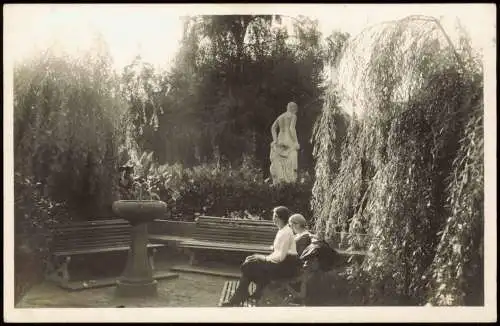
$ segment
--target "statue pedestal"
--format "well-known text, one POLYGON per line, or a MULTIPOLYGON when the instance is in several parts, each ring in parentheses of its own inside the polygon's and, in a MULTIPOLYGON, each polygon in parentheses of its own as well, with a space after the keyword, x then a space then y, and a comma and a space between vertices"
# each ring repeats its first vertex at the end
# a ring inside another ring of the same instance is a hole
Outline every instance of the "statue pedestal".
POLYGON ((116 295, 122 297, 134 297, 155 296, 157 293, 157 282, 153 277, 153 272, 148 258, 147 249, 148 238, 147 225, 146 223, 141 223, 139 224, 133 225, 132 232, 131 246, 128 253, 127 263, 121 280, 117 281, 116 295))
POLYGON ((270 174, 274 185, 285 183, 295 183, 297 180, 297 159, 298 155, 297 150, 285 146, 281 146, 271 145, 270 156, 271 165, 270 166, 270 174))

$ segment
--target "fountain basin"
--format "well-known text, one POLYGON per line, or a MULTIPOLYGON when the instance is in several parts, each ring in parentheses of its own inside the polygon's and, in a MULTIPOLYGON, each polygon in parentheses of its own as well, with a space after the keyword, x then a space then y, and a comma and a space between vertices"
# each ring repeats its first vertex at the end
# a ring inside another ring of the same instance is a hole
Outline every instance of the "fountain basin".
POLYGON ((156 200, 118 200, 113 203, 112 208, 113 212, 122 218, 128 220, 132 224, 136 224, 150 222, 156 219, 164 217, 167 208, 167 204, 165 202, 156 200))

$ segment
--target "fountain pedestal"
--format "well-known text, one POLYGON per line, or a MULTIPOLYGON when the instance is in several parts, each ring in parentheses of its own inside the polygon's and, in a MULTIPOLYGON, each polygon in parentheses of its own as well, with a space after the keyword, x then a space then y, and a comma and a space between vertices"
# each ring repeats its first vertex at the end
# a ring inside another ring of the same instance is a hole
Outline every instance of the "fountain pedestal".
POLYGON ((132 227, 131 241, 126 266, 121 278, 117 283, 115 294, 120 297, 136 297, 155 296, 157 293, 157 282, 153 277, 153 271, 148 256, 147 248, 148 238, 147 223, 155 219, 163 216, 167 205, 161 201, 147 201, 121 200, 113 203, 113 211, 120 217, 128 220, 132 227))

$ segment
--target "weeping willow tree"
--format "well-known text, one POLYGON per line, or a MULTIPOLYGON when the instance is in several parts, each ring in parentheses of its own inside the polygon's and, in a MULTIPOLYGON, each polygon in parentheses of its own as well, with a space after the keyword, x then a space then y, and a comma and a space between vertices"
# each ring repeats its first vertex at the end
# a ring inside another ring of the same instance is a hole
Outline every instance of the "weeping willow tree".
POLYGON ((370 253, 358 270, 358 284, 368 285, 370 302, 376 304, 423 304, 430 301, 439 305, 482 304, 482 263, 481 254, 483 210, 482 83, 482 68, 463 29, 459 29, 458 42, 453 42, 440 23, 432 17, 412 16, 404 19, 371 27, 349 40, 336 67, 338 78, 329 85, 329 92, 314 134, 316 166, 316 178, 312 199, 316 232, 335 240, 339 231, 346 232, 348 245, 354 248, 365 247, 370 253), (481 280, 473 287, 469 286, 472 279, 481 280))
POLYGON ((16 66, 14 72, 14 151, 15 173, 24 178, 33 178, 44 190, 45 195, 61 202, 65 202, 74 210, 74 214, 81 213, 83 218, 97 214, 110 214, 110 204, 115 196, 116 179, 114 175, 118 146, 121 136, 119 125, 123 103, 118 93, 116 77, 112 69, 111 60, 103 42, 98 39, 91 50, 78 57, 70 57, 59 54, 51 49, 16 66))

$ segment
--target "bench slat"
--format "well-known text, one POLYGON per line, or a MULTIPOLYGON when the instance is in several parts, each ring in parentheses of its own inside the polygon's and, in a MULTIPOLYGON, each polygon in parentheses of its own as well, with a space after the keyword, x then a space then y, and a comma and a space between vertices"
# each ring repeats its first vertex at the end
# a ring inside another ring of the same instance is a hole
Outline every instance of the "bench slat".
POLYGON ((275 236, 275 234, 260 234, 245 232, 247 233, 227 232, 195 232, 193 235, 194 239, 200 236, 215 236, 231 238, 239 238, 243 239, 247 238, 249 239, 253 239, 257 238, 267 240, 274 240, 275 236))
POLYGON ((129 236, 133 233, 129 232, 109 232, 103 233, 97 232, 93 233, 92 232, 88 233, 80 234, 73 233, 61 234, 57 234, 53 236, 53 239, 59 239, 63 240, 70 239, 85 239, 92 238, 96 239, 112 237, 117 236, 129 236))
POLYGON ((130 239, 115 239, 111 240, 102 240, 98 242, 92 241, 87 242, 63 243, 57 243, 52 247, 57 248, 63 247, 65 248, 76 247, 95 246, 99 247, 111 245, 115 244, 130 243, 130 239))
POLYGON ((193 237, 199 236, 208 235, 229 236, 243 238, 255 238, 270 239, 274 239, 276 235, 271 233, 269 234, 256 233, 248 232, 224 232, 226 231, 219 232, 215 231, 205 232, 197 231, 199 232, 194 232, 193 237))
POLYGON ((98 244, 92 244, 73 246, 62 246, 56 247, 52 250, 59 252, 62 251, 83 250, 89 250, 103 248, 112 248, 117 247, 128 246, 131 244, 128 242, 108 242, 110 243, 98 244))
POLYGON ((266 230, 271 230, 275 232, 277 232, 278 228, 274 226, 268 225, 260 225, 256 224, 248 225, 235 224, 217 223, 209 222, 211 223, 197 222, 195 227, 201 228, 205 228, 216 227, 222 229, 236 229, 234 228, 240 229, 259 230, 268 231, 266 230))
MULTIPOLYGON (((126 251, 130 249, 130 246, 122 245, 123 246, 119 246, 102 248, 84 249, 80 250, 72 250, 60 251, 54 252, 54 255, 59 256, 67 256, 80 254, 99 253, 118 251, 126 251)), ((155 248, 162 247, 165 245, 163 244, 148 244, 148 248, 155 248)))
POLYGON ((259 244, 261 245, 255 244, 251 244, 233 243, 228 242, 226 243, 209 241, 197 240, 185 240, 178 245, 181 247, 188 248, 194 248, 198 247, 205 248, 218 249, 218 248, 222 249, 226 249, 243 250, 251 251, 252 250, 258 250, 266 252, 271 252, 270 246, 259 244))
POLYGON ((70 246, 75 245, 92 243, 101 244, 109 242, 111 242, 130 241, 131 237, 129 236, 114 236, 116 237, 104 238, 105 237, 98 238, 76 239, 70 239, 58 240, 54 241, 52 245, 55 246, 70 246))
POLYGON ((69 223, 57 224, 53 226, 53 227, 57 229, 72 228, 89 228, 96 227, 94 228, 105 227, 120 227, 131 226, 129 222, 125 220, 121 220, 119 221, 91 221, 83 222, 69 223))
POLYGON ((89 220, 81 221, 76 221, 63 223, 57 225, 81 225, 100 224, 98 225, 105 224, 127 223, 128 223, 128 221, 124 219, 116 217, 114 218, 106 218, 89 220))
POLYGON ((194 233, 210 233, 212 232, 224 234, 249 234, 247 233, 269 236, 273 235, 274 237, 277 232, 276 230, 272 230, 270 229, 266 230, 262 230, 247 228, 239 228, 235 227, 229 228, 219 228, 215 226, 210 228, 197 227, 194 233))
MULTIPOLYGON (((223 302, 228 301, 229 301, 232 296, 236 291, 236 290, 239 285, 239 281, 237 280, 231 280, 224 283, 219 302, 219 306, 221 306, 223 302)), ((256 287, 254 283, 249 284, 249 292, 250 294, 254 292, 256 287)), ((249 302, 249 300, 247 300, 240 305, 242 306, 249 307, 254 305, 249 302)))
POLYGON ((129 225, 106 225, 98 226, 94 225, 90 225, 86 227, 84 226, 77 226, 79 227, 72 226, 60 227, 56 227, 52 229, 56 232, 80 232, 90 230, 97 230, 95 231, 102 230, 126 230, 131 229, 133 228, 129 225))
POLYGON ((275 224, 271 221, 267 220, 261 220, 239 219, 232 219, 220 217, 206 216, 204 215, 197 218, 197 222, 211 222, 225 224, 235 224, 250 225, 254 224, 261 225, 267 225, 274 226, 275 228, 275 224))
POLYGON ((234 232, 224 230, 220 231, 211 230, 210 232, 204 232, 201 230, 196 231, 198 232, 194 232, 193 236, 195 237, 200 235, 202 236, 206 234, 207 235, 218 235, 227 236, 246 237, 253 238, 257 237, 267 239, 273 239, 276 235, 276 233, 271 233, 265 234, 261 233, 245 232, 232 231, 234 232))
POLYGON ((101 234, 103 235, 115 233, 121 233, 132 232, 132 228, 114 228, 98 229, 91 228, 87 229, 83 229, 65 230, 56 230, 52 233, 54 237, 55 236, 70 236, 68 235, 75 236, 91 234, 101 234))
POLYGON ((119 233, 103 234, 99 234, 77 235, 79 236, 72 235, 58 236, 54 237, 53 241, 58 242, 60 242, 71 241, 71 242, 83 240, 83 241, 90 240, 110 239, 121 238, 128 238, 132 237, 130 232, 127 233, 119 233))
POLYGON ((229 300, 231 289, 231 282, 226 281, 224 284, 221 297, 220 300, 219 305, 222 305, 222 303, 229 300))
POLYGON ((87 242, 91 241, 92 242, 98 242, 108 240, 110 240, 131 239, 131 235, 129 234, 117 234, 113 235, 107 236, 102 235, 92 236, 77 238, 78 237, 70 238, 55 238, 52 243, 70 243, 87 242))
POLYGON ((211 246, 189 245, 190 244, 186 245, 182 245, 182 248, 200 249, 200 248, 208 250, 229 251, 237 252, 256 253, 263 253, 261 254, 271 253, 271 250, 267 248, 263 247, 255 247, 247 246, 243 247, 229 246, 219 246, 215 245, 211 246))
POLYGON ((193 240, 208 242, 217 243, 243 244, 254 245, 263 245, 267 247, 271 246, 273 242, 271 241, 253 240, 237 238, 232 238, 228 239, 214 236, 212 237, 198 237, 193 240))
POLYGON ((196 226, 194 232, 210 232, 214 231, 218 232, 235 233, 233 232, 240 233, 244 233, 267 234, 267 235, 271 234, 275 235, 276 234, 278 230, 273 229, 269 228, 265 228, 243 227, 236 226, 230 227, 219 227, 216 225, 212 225, 214 226, 196 226))
POLYGON ((237 232, 217 232, 213 231, 211 232, 195 232, 193 235, 194 239, 195 238, 199 236, 218 236, 232 238, 232 237, 244 239, 246 238, 251 239, 258 238, 268 240, 274 240, 275 236, 275 234, 262 234, 246 232, 241 233, 237 232))

